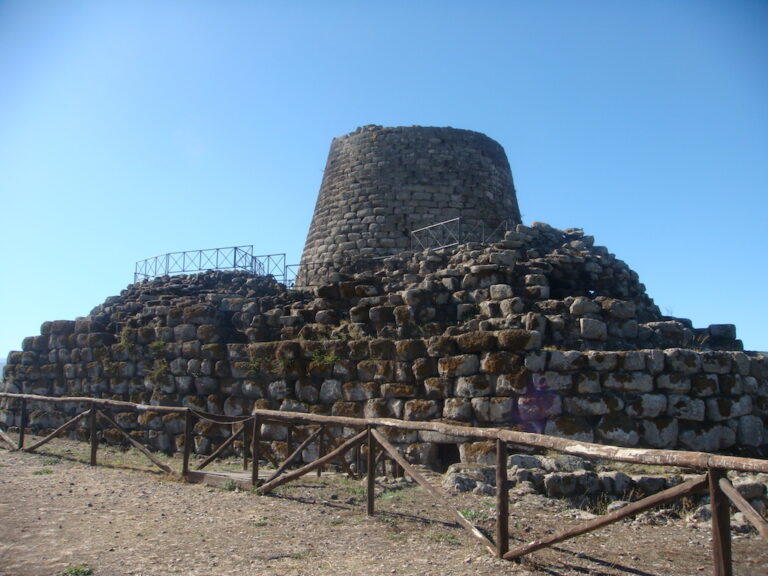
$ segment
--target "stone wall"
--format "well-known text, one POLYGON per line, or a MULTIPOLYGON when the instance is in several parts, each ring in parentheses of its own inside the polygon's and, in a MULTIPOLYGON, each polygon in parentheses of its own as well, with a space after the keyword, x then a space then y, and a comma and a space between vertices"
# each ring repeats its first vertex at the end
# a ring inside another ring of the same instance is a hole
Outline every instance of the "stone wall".
MULTIPOLYGON (((289 291, 267 278, 220 272, 135 283, 79 320, 45 322, 40 335, 24 339, 21 351, 10 353, 5 371, 5 390, 56 396, 104 397, 149 404, 185 406, 236 416, 257 407, 361 417, 390 417, 520 429, 610 444, 763 454, 768 444, 768 360, 762 354, 743 352, 731 324, 695 329, 688 320, 662 316, 633 271, 579 229, 557 230, 542 223, 509 231, 502 243, 402 254, 382 260, 379 268, 351 276, 337 271, 328 282, 309 291, 289 291)), ((178 449, 184 422, 175 416, 124 413, 117 420, 158 449, 178 449)), ((431 433, 401 433, 392 437, 413 460, 437 465, 442 444, 456 441, 431 433)), ((230 433, 226 426, 199 425, 194 433, 197 452, 208 453, 230 433)), ((30 427, 41 431, 57 427, 72 413, 72 406, 58 413, 40 404, 31 415, 30 427)), ((284 450, 285 430, 269 425, 263 435, 284 450)), ((5 403, 0 410, 2 426, 18 425, 18 415, 5 403)))
POLYGON ((479 133, 451 128, 366 126, 352 133, 333 140, 302 258, 305 271, 309 264, 389 255, 410 248, 410 231, 453 218, 462 217, 465 230, 498 227, 505 218, 513 225, 521 221, 508 161, 501 145, 479 133))

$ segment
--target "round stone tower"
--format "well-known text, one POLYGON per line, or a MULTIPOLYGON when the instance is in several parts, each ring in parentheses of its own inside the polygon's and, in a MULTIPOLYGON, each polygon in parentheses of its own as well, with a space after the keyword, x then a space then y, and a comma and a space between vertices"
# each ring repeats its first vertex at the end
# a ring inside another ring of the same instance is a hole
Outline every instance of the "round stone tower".
POLYGON ((452 128, 365 126, 332 142, 312 221, 303 252, 301 266, 305 277, 312 277, 319 266, 389 255, 411 248, 411 231, 455 218, 461 218, 462 241, 479 240, 479 235, 521 222, 509 164, 503 148, 495 141, 480 133, 452 128))

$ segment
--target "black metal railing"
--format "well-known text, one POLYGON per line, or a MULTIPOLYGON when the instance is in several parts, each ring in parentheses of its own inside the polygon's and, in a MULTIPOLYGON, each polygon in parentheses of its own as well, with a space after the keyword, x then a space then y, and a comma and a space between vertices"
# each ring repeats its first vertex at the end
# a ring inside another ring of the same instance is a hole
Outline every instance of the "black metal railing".
POLYGON ((279 280, 285 281, 286 265, 286 254, 253 255, 253 245, 240 246, 168 253, 144 259, 136 262, 134 274, 134 282, 165 276, 188 273, 196 273, 212 270, 240 270, 260 275, 273 275, 279 280))
MULTIPOLYGON (((239 246, 167 253, 135 262, 134 282, 178 274, 203 272, 211 270, 240 270, 262 276, 270 275, 290 288, 311 286, 321 281, 330 280, 332 273, 351 275, 373 270, 386 258, 394 255, 379 257, 367 257, 286 265, 286 254, 253 255, 253 245, 239 246)), ((488 226, 483 222, 470 221, 459 217, 411 231, 411 250, 420 250, 446 248, 468 242, 488 243, 501 241, 508 228, 509 221, 503 220, 494 227, 488 226)))
POLYGON ((503 220, 495 226, 488 226, 484 221, 469 221, 460 217, 457 217, 411 231, 411 250, 420 250, 446 248, 469 242, 489 243, 502 241, 509 225, 509 221, 503 220))

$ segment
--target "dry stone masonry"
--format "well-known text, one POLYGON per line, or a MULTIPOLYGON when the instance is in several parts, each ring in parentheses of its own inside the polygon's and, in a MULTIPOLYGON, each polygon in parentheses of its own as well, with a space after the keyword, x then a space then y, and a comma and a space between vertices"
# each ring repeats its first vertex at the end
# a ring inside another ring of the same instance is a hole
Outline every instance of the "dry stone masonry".
POLYGON ((506 221, 513 225, 521 221, 508 161, 501 146, 483 134, 450 128, 365 126, 352 133, 333 140, 314 214, 302 257, 303 268, 313 276, 319 264, 355 260, 361 257, 387 256, 410 247, 410 231, 461 216, 465 230, 493 230, 506 221))
MULTIPOLYGON (((340 262, 310 290, 289 290, 272 279, 239 272, 212 271, 200 275, 165 277, 133 284, 80 319, 44 323, 40 335, 23 339, 22 350, 10 353, 4 375, 5 391, 60 396, 102 397, 158 405, 187 406, 232 416, 247 414, 255 407, 348 416, 435 420, 470 426, 497 426, 617 445, 765 454, 768 443, 768 357, 743 350, 731 324, 694 328, 690 321, 662 315, 633 270, 579 229, 559 230, 542 223, 516 224, 499 242, 413 252, 398 244, 367 245, 369 239, 391 240, 389 225, 376 229, 369 220, 360 237, 350 241, 350 226, 366 217, 356 213, 331 216, 329 195, 357 194, 342 187, 344 169, 334 164, 355 155, 333 151, 352 148, 356 140, 391 142, 386 158, 408 157, 408 141, 437 147, 448 142, 453 154, 439 152, 429 171, 466 161, 474 175, 486 170, 499 185, 488 193, 471 188, 472 179, 457 181, 450 195, 480 195, 478 215, 496 203, 517 218, 517 203, 501 202, 512 187, 502 150, 482 135, 445 129, 364 129, 334 142, 322 190, 315 215, 304 258, 325 257, 336 241, 322 245, 318 230, 331 239, 343 234, 351 244, 336 254, 368 254, 366 248, 398 250, 364 271, 340 262), (460 155, 462 137, 469 152, 460 155)), ((486 448, 482 443, 456 445, 456 439, 431 432, 389 432, 410 460, 442 468, 456 461, 478 462, 486 448)), ((116 414, 117 421, 158 450, 178 450, 183 442, 183 418, 144 412, 116 414)), ((208 454, 231 433, 228 426, 201 422, 195 430, 195 450, 208 454)), ((77 407, 64 407, 60 413, 43 404, 30 415, 30 428, 49 431, 64 422, 77 407)), ((261 434, 280 452, 287 452, 286 429, 266 424, 261 434)), ((370 205, 386 204, 400 185, 394 178, 371 194, 370 205)), ((0 425, 19 426, 18 415, 7 403, 0 406, 0 425)), ((408 162, 389 164, 396 175, 408 162)), ((386 178, 384 167, 369 173, 386 178)), ((303 458, 310 461, 317 455, 308 449, 303 458)))

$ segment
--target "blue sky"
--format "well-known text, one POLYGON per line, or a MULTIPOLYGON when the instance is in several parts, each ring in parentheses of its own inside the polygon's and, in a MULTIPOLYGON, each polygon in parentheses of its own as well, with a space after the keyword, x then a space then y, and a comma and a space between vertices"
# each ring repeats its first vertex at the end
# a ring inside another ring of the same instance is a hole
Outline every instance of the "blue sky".
POLYGON ((759 0, 628 1, 214 2, 96 2, 0 1, 0 242, 3 264, 0 285, 0 356, 20 347, 23 337, 38 334, 42 321, 80 317, 131 282, 135 260, 167 252, 252 244, 258 254, 287 253, 289 262, 299 262, 331 139, 366 124, 451 126, 483 132, 501 143, 509 156, 524 222, 543 221, 558 227, 580 227, 636 270, 663 312, 693 319, 695 326, 734 322, 748 349, 768 350, 766 298, 768 279, 768 3, 759 0))

